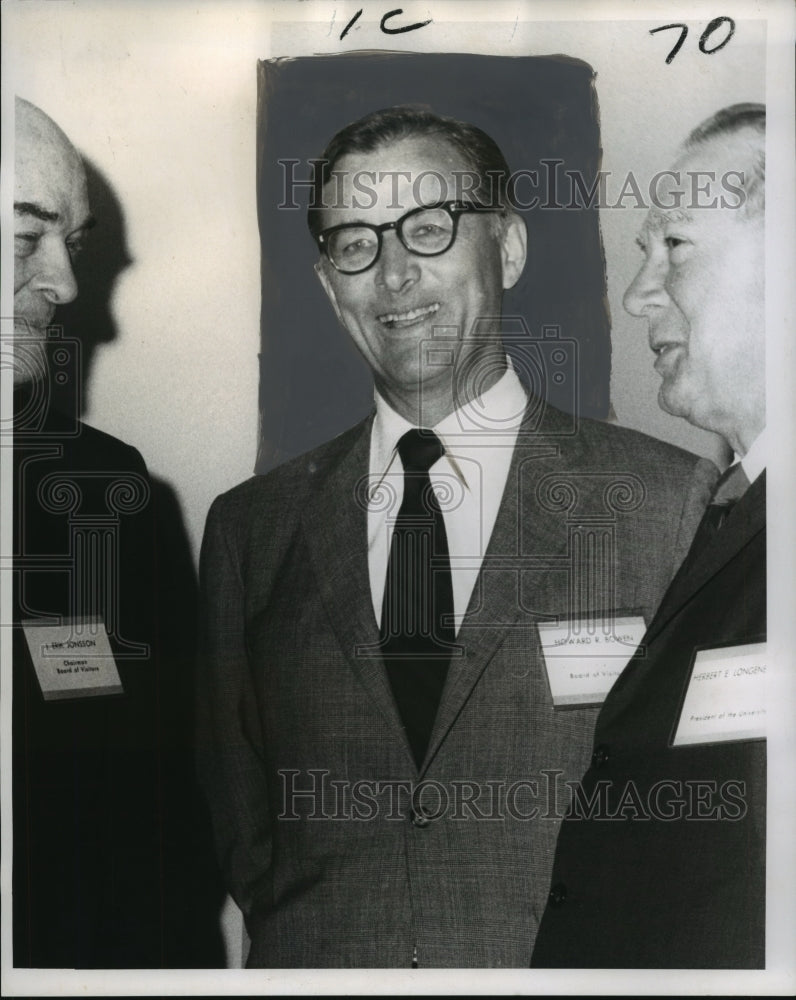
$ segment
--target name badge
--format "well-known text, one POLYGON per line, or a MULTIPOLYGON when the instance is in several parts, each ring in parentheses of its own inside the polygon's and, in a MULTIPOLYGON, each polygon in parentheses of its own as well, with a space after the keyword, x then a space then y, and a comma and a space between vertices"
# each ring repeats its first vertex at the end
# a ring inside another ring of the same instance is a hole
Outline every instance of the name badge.
POLYGON ((646 631, 646 626, 642 615, 596 618, 574 618, 563 620, 556 624, 541 623, 538 628, 548 680, 554 707, 579 706, 594 706, 602 704, 608 692, 636 651, 646 631))
POLYGON ((22 626, 44 700, 70 699, 124 693, 103 620, 94 618, 78 619, 64 619, 60 625, 43 625, 35 621, 23 621, 22 626))
POLYGON ((696 654, 672 746, 679 746, 766 738, 766 642, 758 643, 699 650, 696 654))

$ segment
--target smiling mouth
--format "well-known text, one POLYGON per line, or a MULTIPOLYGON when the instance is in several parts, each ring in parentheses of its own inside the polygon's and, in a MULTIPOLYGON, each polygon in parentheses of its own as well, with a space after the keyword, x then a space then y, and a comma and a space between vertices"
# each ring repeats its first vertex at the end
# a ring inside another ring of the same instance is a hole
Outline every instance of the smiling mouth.
POLYGON ((435 302, 428 305, 414 308, 403 312, 393 312, 382 314, 377 317, 378 321, 389 329, 394 329, 408 327, 422 322, 430 316, 435 314, 440 308, 440 302, 435 302))

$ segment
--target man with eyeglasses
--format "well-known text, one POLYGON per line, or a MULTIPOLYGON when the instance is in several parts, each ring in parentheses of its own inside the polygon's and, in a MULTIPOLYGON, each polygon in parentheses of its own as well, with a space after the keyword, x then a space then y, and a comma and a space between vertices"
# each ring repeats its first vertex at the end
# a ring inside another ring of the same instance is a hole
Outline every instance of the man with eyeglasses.
POLYGON ((335 312, 373 372, 376 410, 364 422, 320 448, 232 490, 213 503, 202 553, 204 625, 199 683, 200 761, 228 883, 251 935, 249 967, 514 967, 527 965, 547 895, 556 834, 566 805, 555 800, 587 762, 596 709, 586 704, 554 711, 538 622, 566 622, 586 640, 586 619, 599 629, 623 609, 649 619, 687 547, 716 471, 706 462, 636 433, 565 415, 527 393, 506 354, 501 337, 502 293, 520 278, 526 259, 526 227, 505 194, 510 170, 494 141, 474 125, 403 106, 372 113, 339 132, 327 147, 320 195, 307 217, 320 254, 316 270, 335 312), (589 519, 607 512, 612 526, 596 541, 589 519))

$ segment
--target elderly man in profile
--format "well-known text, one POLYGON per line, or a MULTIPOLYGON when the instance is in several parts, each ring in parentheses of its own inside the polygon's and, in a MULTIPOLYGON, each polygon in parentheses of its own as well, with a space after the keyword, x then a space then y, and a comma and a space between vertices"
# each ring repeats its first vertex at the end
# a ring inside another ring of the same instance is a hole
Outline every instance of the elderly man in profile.
MULTIPOLYGON (((183 814, 189 816, 190 782, 178 760, 186 758, 169 688, 173 665, 165 660, 155 627, 155 535, 150 482, 143 460, 135 449, 81 421, 78 393, 58 395, 72 404, 69 411, 56 406, 56 389, 80 378, 80 343, 52 325, 56 310, 78 295, 74 263, 92 220, 83 161, 63 131, 40 109, 19 97, 16 101, 14 204, 14 375, 13 722, 13 960, 16 967, 115 968, 203 965, 214 954, 215 916, 192 902, 190 880, 211 879, 212 869, 196 870, 192 843, 174 844, 183 814)), ((190 837, 201 841, 199 822, 190 829, 190 837)))
POLYGON ((597 723, 592 763, 583 780, 581 795, 560 831, 549 901, 535 947, 533 965, 581 967, 760 968, 765 962, 765 848, 766 746, 763 736, 766 619, 764 215, 765 111, 761 105, 741 104, 718 111, 689 135, 673 168, 671 188, 661 200, 676 206, 678 193, 700 187, 699 202, 650 211, 639 240, 645 261, 624 297, 627 310, 645 320, 661 383, 658 400, 664 409, 722 437, 736 457, 719 482, 689 552, 643 640, 644 656, 630 663, 606 698, 597 723))
POLYGON ((502 295, 519 279, 526 259, 526 227, 505 195, 509 169, 494 140, 472 125, 408 106, 374 112, 338 132, 324 153, 323 201, 310 206, 309 224, 320 253, 315 269, 337 317, 373 371, 376 410, 357 426, 314 451, 241 485, 216 500, 208 517, 201 565, 204 628, 199 686, 201 764, 228 884, 247 921, 250 967, 507 967, 527 965, 547 891, 558 817, 550 782, 579 774, 589 752, 595 709, 582 705, 555 711, 541 646, 539 621, 569 623, 627 609, 651 616, 699 520, 715 470, 695 457, 631 431, 563 414, 523 388, 501 339, 502 295), (609 554, 572 543, 570 511, 604 516, 614 486, 623 494, 610 517, 615 545, 609 554))

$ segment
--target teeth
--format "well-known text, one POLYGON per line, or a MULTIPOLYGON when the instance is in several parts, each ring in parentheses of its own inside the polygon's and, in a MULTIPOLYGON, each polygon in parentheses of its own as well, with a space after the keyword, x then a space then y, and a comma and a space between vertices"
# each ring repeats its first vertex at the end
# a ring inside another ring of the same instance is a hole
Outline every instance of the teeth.
POLYGON ((381 323, 387 324, 412 321, 437 312, 441 306, 438 302, 434 304, 409 310, 401 313, 391 313, 380 315, 378 318, 381 323))

